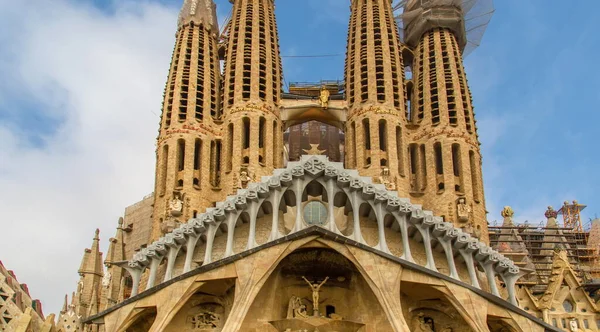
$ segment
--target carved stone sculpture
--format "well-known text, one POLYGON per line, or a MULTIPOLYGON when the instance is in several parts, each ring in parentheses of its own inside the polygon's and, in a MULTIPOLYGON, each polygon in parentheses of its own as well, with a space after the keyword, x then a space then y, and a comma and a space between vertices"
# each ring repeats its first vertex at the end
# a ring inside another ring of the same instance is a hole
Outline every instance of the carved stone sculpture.
POLYGON ((319 100, 320 104, 322 108, 327 109, 330 97, 330 92, 324 87, 322 87, 320 91, 319 100))
POLYGON ((306 309, 306 305, 303 304, 301 298, 296 296, 292 296, 290 299, 288 306, 287 318, 289 319, 294 318, 308 318, 307 310, 306 309))
POLYGON ((457 202, 457 209, 458 221, 464 223, 469 221, 472 210, 470 206, 467 203, 466 198, 462 197, 460 197, 457 202))
POLYGON ((384 184, 387 190, 394 191, 396 190, 396 178, 391 176, 388 168, 383 168, 382 172, 378 179, 379 184, 384 184))
POLYGON ((182 215, 183 211, 183 201, 181 195, 182 194, 178 192, 174 192, 173 194, 173 198, 169 201, 169 206, 170 214, 174 217, 178 217, 182 215))
POLYGON ((415 325, 412 330, 412 331, 417 332, 433 332, 434 330, 433 323, 434 325, 433 319, 429 318, 430 317, 425 317, 423 313, 419 313, 416 320, 415 325))
POLYGON ((549 219, 552 218, 557 218, 558 214, 558 212, 554 210, 552 206, 548 206, 547 211, 545 213, 545 217, 549 219))
POLYGON ((512 218, 514 216, 514 212, 512 208, 509 206, 505 206, 502 211, 501 214, 502 217, 505 218, 512 218))
POLYGON ((220 321, 222 317, 217 313, 209 311, 204 311, 199 313, 192 317, 191 321, 194 329, 199 330, 206 330, 211 331, 219 326, 220 321))
POLYGON ((303 276, 302 278, 306 281, 310 287, 312 291, 313 309, 313 316, 318 317, 319 315, 319 292, 321 287, 328 281, 329 277, 326 277, 320 284, 314 283, 312 283, 303 276))
POLYGON ((576 319, 571 319, 569 323, 569 329, 571 332, 575 332, 579 331, 578 324, 576 319))

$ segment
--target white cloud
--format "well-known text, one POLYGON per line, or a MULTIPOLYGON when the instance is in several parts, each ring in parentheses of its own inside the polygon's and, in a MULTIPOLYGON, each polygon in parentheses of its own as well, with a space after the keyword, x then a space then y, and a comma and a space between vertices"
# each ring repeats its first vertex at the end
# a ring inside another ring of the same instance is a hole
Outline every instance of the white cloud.
POLYGON ((123 212, 124 207, 139 200, 153 190, 154 156, 154 139, 157 133, 162 93, 174 40, 177 10, 146 2, 138 2, 137 7, 119 6, 111 13, 102 12, 90 6, 65 0, 45 1, 41 0, 23 1, 0 0, 0 77, 0 124, 0 211, 4 211, 1 221, 0 258, 8 269, 14 270, 20 282, 28 284, 33 297, 42 299, 46 314, 60 310, 64 294, 75 289, 77 271, 84 248, 90 246, 95 227, 100 227, 104 253, 108 238, 114 235, 117 219, 123 212), (12 119, 26 116, 17 112, 30 112, 49 119, 52 135, 43 134, 41 145, 30 144, 29 138, 39 132, 38 125, 16 124, 12 119), (34 108, 25 110, 13 106, 17 103, 33 102, 34 108))

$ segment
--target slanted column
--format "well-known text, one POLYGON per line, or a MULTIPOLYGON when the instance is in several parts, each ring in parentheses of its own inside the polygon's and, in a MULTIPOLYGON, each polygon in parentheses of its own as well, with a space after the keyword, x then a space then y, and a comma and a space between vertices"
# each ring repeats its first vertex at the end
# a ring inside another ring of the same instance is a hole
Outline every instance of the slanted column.
POLYGON ((459 231, 452 226, 452 224, 438 220, 432 232, 434 237, 435 237, 442 247, 445 253, 450 273, 450 277, 460 281, 456 267, 454 257, 454 253, 452 245, 452 241, 458 236, 459 231))
POLYGON ((493 295, 500 296, 495 280, 495 271, 494 266, 498 263, 499 259, 498 254, 481 242, 478 246, 478 250, 475 254, 475 257, 484 270, 486 275, 490 289, 490 291, 493 295))
POLYGON ((279 184, 279 180, 274 177, 273 183, 272 185, 270 182, 270 186, 273 190, 270 198, 268 199, 271 204, 273 209, 271 231, 268 242, 273 241, 278 239, 282 236, 279 231, 279 211, 282 198, 285 191, 281 188, 279 184), (276 185, 274 184, 276 181, 276 185))
POLYGON ((410 262, 414 263, 414 259, 412 257, 411 251, 409 243, 408 233, 407 218, 412 210, 412 206, 407 200, 403 200, 398 198, 393 198, 388 201, 387 209, 392 212, 392 214, 397 222, 401 234, 402 240, 403 252, 400 258, 410 262))
POLYGON ((184 274, 191 271, 194 254, 197 243, 200 238, 202 234, 206 232, 206 228, 203 223, 198 219, 194 219, 189 223, 183 226, 183 231, 186 237, 187 235, 186 250, 186 256, 183 271, 184 274))
POLYGON ((292 174, 294 178, 293 183, 293 190, 295 194, 296 202, 296 206, 297 210, 295 224, 293 229, 291 233, 294 233, 303 229, 302 212, 301 214, 302 203, 302 199, 304 179, 304 171, 301 166, 297 166, 292 170, 292 174))
POLYGON ((162 238, 161 241, 153 243, 148 247, 147 256, 151 259, 149 276, 146 288, 147 289, 154 287, 158 271, 158 267, 164 258, 167 251, 167 249, 162 242, 162 238))
POLYGON ((126 264, 128 265, 124 266, 123 267, 128 271, 132 278, 132 284, 131 298, 139 293, 139 289, 141 278, 142 275, 145 268, 140 264, 139 263, 134 261, 131 261, 126 264))
POLYGON ((522 276, 527 273, 522 272, 519 268, 513 264, 510 264, 509 268, 503 272, 499 274, 502 279, 507 287, 508 297, 507 301, 516 306, 518 306, 515 287, 516 283, 522 276))
POLYGON ((329 198, 328 203, 328 214, 329 212, 327 228, 328 230, 337 234, 342 234, 339 230, 335 222, 335 204, 334 200, 336 195, 341 191, 343 191, 336 186, 336 179, 338 175, 338 170, 332 167, 327 167, 324 174, 325 174, 326 183, 325 187, 329 198))
POLYGON ((207 238, 205 251, 205 255, 204 259, 203 266, 212 263, 212 255, 214 239, 217 231, 220 225, 220 222, 218 226, 215 222, 209 224, 209 227, 207 233, 207 238))
POLYGON ((464 233, 460 233, 455 242, 454 247, 458 250, 462 257, 465 262, 468 271, 472 286, 481 289, 475 271, 473 253, 479 248, 477 247, 478 241, 472 238, 469 234, 464 233))
POLYGON ((425 267, 433 271, 438 272, 437 268, 436 268, 431 245, 431 240, 430 229, 434 224, 432 215, 426 214, 420 208, 414 207, 410 218, 410 223, 416 227, 419 232, 426 253, 427 263, 425 267))
POLYGON ((386 191, 382 191, 375 194, 374 205, 373 209, 376 215, 378 226, 378 231, 379 243, 375 248, 387 253, 391 254, 391 253, 388 247, 385 235, 385 226, 384 221, 385 213, 383 204, 387 203, 388 197, 386 191))
POLYGON ((257 201, 253 200, 250 204, 249 211, 248 211, 250 218, 249 233, 247 243, 246 250, 252 249, 258 246, 256 239, 256 223, 259 205, 261 204, 257 201))
POLYGON ((173 272, 176 259, 179 252, 186 240, 182 228, 174 229, 174 232, 166 235, 165 238, 165 244, 168 248, 167 257, 167 266, 163 283, 173 278, 173 272))

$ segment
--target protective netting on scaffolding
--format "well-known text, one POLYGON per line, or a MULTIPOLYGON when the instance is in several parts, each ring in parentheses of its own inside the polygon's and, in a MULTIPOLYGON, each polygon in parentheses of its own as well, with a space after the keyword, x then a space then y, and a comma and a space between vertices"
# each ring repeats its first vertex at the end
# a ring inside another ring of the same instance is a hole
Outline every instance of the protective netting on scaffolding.
POLYGON ((453 8, 458 10, 462 15, 464 23, 464 28, 466 45, 464 47, 463 56, 467 55, 480 45, 481 40, 484 34, 494 12, 494 7, 493 0, 395 0, 393 6, 394 11, 400 32, 401 39, 405 43, 404 36, 405 29, 416 20, 421 19, 425 16, 431 21, 439 20, 439 23, 443 26, 447 18, 442 11, 437 11, 434 9, 449 8, 453 8))

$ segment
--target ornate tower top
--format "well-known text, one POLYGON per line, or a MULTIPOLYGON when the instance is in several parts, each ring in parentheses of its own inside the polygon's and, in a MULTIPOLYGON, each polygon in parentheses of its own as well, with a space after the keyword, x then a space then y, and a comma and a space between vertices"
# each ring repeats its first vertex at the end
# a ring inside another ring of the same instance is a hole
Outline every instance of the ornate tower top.
POLYGON ((207 30, 210 30, 218 34, 218 25, 216 13, 216 6, 212 0, 185 0, 179 16, 178 26, 181 27, 192 22, 196 24, 203 24, 207 30))

